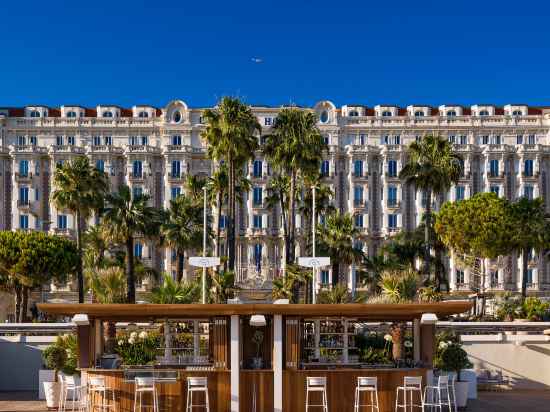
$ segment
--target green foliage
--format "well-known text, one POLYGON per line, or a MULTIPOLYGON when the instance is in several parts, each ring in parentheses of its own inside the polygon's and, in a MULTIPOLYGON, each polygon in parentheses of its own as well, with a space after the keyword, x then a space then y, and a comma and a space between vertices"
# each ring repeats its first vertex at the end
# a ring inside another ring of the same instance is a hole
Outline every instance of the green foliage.
POLYGON ((222 270, 218 271, 213 271, 209 277, 210 281, 210 288, 209 301, 212 303, 227 303, 227 300, 234 297, 236 292, 239 288, 235 284, 235 273, 232 271, 225 271, 222 270))
POLYGON ((322 304, 341 304, 350 303, 353 301, 352 296, 348 289, 346 285, 340 284, 334 286, 329 289, 324 289, 319 292, 317 299, 317 303, 322 304))
POLYGON ((418 274, 415 270, 403 270, 405 271, 395 270, 390 270, 383 273, 379 285, 382 294, 390 303, 400 303, 409 302, 415 299, 416 297, 418 285, 418 274))
POLYGON ((88 282, 95 299, 100 303, 126 303, 127 296, 126 285, 126 279, 124 271, 119 267, 112 266, 114 267, 103 268, 93 272, 88 272, 88 282))
POLYGON ((66 335, 61 335, 56 338, 55 345, 65 350, 67 358, 65 363, 62 369, 62 372, 67 375, 73 375, 77 373, 78 357, 78 342, 76 334, 64 334, 66 335))
POLYGON ((148 332, 144 331, 138 332, 135 331, 118 335, 115 350, 116 353, 121 357, 123 365, 147 365, 153 363, 156 359, 161 343, 161 338, 159 334, 155 332, 148 332))
POLYGON ((355 344, 359 352, 360 361, 369 364, 386 364, 391 363, 391 358, 392 344, 391 340, 386 340, 383 335, 375 332, 368 332, 366 333, 358 334, 355 338, 355 344))
POLYGON ((460 381, 460 370, 472 367, 472 363, 469 361, 467 353, 459 342, 454 342, 441 342, 437 349, 439 353, 437 357, 438 361, 437 367, 444 371, 451 371, 457 373, 457 380, 460 381))
POLYGON ((161 285, 154 288, 151 295, 151 302, 158 304, 182 304, 195 303, 200 300, 201 287, 197 281, 191 282, 184 281, 178 282, 169 275, 165 274, 161 285))
POLYGON ((296 265, 286 265, 286 278, 281 277, 275 278, 272 283, 272 300, 283 299, 289 299, 290 303, 299 303, 296 296, 293 292, 296 286, 304 286, 311 277, 311 272, 296 265))
POLYGON ((539 298, 533 297, 528 297, 523 301, 522 308, 522 312, 525 317, 531 321, 541 321, 548 316, 549 309, 550 307, 550 303, 541 301, 539 298))
POLYGON ((511 321, 515 318, 522 316, 522 303, 520 298, 515 296, 510 292, 505 292, 502 296, 498 296, 496 299, 497 306, 496 315, 499 320, 506 321, 511 321))
POLYGON ((421 302, 437 302, 441 301, 443 297, 441 293, 437 291, 435 287, 430 285, 431 286, 426 286, 419 289, 418 292, 418 297, 421 302))
POLYGON ((46 348, 42 353, 44 364, 48 369, 54 370, 54 378, 57 383, 58 377, 58 372, 62 370, 65 366, 67 361, 67 354, 66 350, 62 347, 54 343, 46 348))

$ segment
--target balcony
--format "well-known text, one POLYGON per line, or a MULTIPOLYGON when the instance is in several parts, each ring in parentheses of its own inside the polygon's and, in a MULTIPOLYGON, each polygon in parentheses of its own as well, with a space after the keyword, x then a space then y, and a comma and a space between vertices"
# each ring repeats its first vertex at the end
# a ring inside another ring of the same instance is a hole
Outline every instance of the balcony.
POLYGON ((524 170, 521 174, 522 178, 528 180, 537 180, 539 177, 539 172, 526 173, 524 170))
POLYGON ((395 200, 392 199, 387 201, 387 208, 392 209, 397 209, 401 207, 401 202, 396 200, 395 200))
POLYGON ((130 173, 128 176, 129 180, 134 182, 135 181, 142 181, 146 179, 147 173, 143 173, 137 174, 139 173, 133 174, 135 173, 130 173))
POLYGON ((248 228, 246 232, 246 235, 249 236, 266 236, 268 233, 268 229, 266 228, 248 228))
POLYGON ((129 153, 135 153, 154 154, 160 154, 162 150, 158 147, 147 145, 127 145, 126 148, 126 152, 129 153))
POLYGON ((399 180, 398 174, 397 173, 393 173, 385 172, 384 177, 385 175, 386 179, 392 179, 399 180))
POLYGON ((17 207, 21 209, 26 209, 24 210, 30 209, 31 205, 30 201, 28 199, 26 200, 17 200, 17 207))
POLYGON ((501 173, 495 172, 490 172, 488 173, 487 174, 487 179, 501 179, 505 177, 506 175, 506 173, 504 172, 499 172, 501 173))
POLYGON ((363 199, 354 199, 353 202, 353 206, 356 208, 364 208, 366 205, 366 201, 363 199))
POLYGON ((85 151, 84 147, 71 145, 53 145, 55 146, 51 146, 51 153, 59 153, 76 154, 80 155, 85 153, 85 151))
POLYGON ((172 182, 181 182, 185 180, 185 174, 179 173, 181 174, 175 174, 171 173, 167 175, 167 179, 172 182))
POLYGON ((15 145, 10 147, 12 153, 16 153, 37 154, 46 154, 48 153, 48 149, 46 147, 42 147, 34 145, 15 145))
POLYGON ((119 147, 111 145, 91 145, 89 151, 91 153, 104 153, 121 154, 123 153, 123 149, 119 147))
POLYGON ((24 174, 17 172, 13 175, 15 176, 15 180, 19 182, 29 182, 31 181, 33 177, 33 172, 23 173, 24 174))

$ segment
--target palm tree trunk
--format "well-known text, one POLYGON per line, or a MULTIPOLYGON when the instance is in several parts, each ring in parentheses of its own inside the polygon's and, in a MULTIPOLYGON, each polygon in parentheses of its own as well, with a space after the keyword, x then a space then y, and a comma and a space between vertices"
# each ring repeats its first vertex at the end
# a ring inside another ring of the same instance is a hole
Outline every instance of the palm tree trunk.
POLYGON ((522 279, 521 294, 523 299, 525 299, 527 295, 527 286, 528 264, 528 258, 529 250, 528 248, 524 248, 522 252, 522 279))
POLYGON ((83 271, 82 258, 83 254, 82 249, 82 240, 81 213, 77 208, 75 216, 76 220, 76 238, 78 254, 77 266, 76 270, 77 274, 78 294, 79 303, 84 303, 84 286, 83 271))
POLYGON ((19 321, 22 322, 26 322, 27 320, 28 296, 29 298, 29 287, 27 286, 23 286, 22 289, 22 295, 20 309, 19 321))
POLYGON ((334 287, 338 285, 339 281, 339 263, 332 259, 332 286, 334 287))
POLYGON ((220 221, 221 217, 222 199, 222 192, 221 190, 217 193, 216 200, 217 218, 216 239, 216 257, 220 257, 220 249, 221 230, 220 221))
POLYGON ((14 314, 15 322, 17 323, 21 322, 20 313, 21 309, 22 297, 22 285, 17 281, 16 280, 14 285, 15 295, 15 305, 14 314))
POLYGON ((229 203, 228 208, 228 227, 227 231, 228 247, 228 266, 229 270, 234 270, 235 266, 235 198, 235 165, 231 159, 229 166, 229 182, 228 199, 229 203))
POLYGON ((177 250, 176 255, 176 278, 178 282, 182 282, 181 281, 183 277, 184 259, 184 253, 179 250, 177 250))
POLYGON ((106 354, 113 354, 114 352, 116 340, 116 322, 104 322, 103 327, 104 331, 104 335, 105 347, 104 349, 106 354))
MULTIPOLYGON (((288 238, 288 234, 287 221, 286 213, 284 205, 284 193, 281 191, 279 198, 280 198, 280 203, 281 213, 282 219, 283 233, 285 256, 285 263, 286 261, 286 256, 288 256, 289 252, 289 246, 290 242, 288 238)), ((286 270, 285 272, 285 278, 286 276, 286 270)))
POLYGON ((427 189, 426 192, 425 222, 425 230, 424 237, 425 235, 424 265, 423 272, 429 282, 430 278, 430 239, 431 217, 431 190, 427 189))
POLYGON ((129 236, 126 240, 126 256, 127 262, 126 266, 127 288, 127 303, 135 303, 135 284, 134 261, 134 241, 132 236, 129 236))
POLYGON ((295 236, 295 226, 296 222, 295 207, 295 194, 296 176, 296 172, 292 170, 291 175, 290 185, 289 202, 289 231, 288 235, 289 241, 287 257, 287 264, 290 264, 294 262, 294 258, 295 252, 294 248, 295 236))

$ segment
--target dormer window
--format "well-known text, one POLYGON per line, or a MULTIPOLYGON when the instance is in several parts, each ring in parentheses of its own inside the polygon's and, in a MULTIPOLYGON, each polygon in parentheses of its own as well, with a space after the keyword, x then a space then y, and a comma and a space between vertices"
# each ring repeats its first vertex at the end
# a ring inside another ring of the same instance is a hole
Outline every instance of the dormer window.
POLYGON ((77 116, 75 111, 69 111, 66 116, 68 118, 76 118, 77 116))
POLYGON ((30 117, 33 118, 37 118, 41 117, 40 112, 36 110, 32 110, 30 113, 30 117))
POLYGON ((359 115, 358 111, 354 110, 352 111, 350 111, 349 114, 350 117, 355 117, 359 116, 359 115))
POLYGON ((456 117, 457 115, 456 111, 455 110, 451 110, 447 112, 446 115, 448 117, 456 117))
POLYGON ((182 115, 180 111, 175 111, 173 115, 173 122, 176 123, 180 123, 182 120, 182 115))
POLYGON ((522 116, 523 114, 521 110, 515 110, 512 112, 512 116, 522 116))
POLYGON ((415 117, 422 117, 424 116, 424 112, 422 111, 415 111, 414 114, 415 117))
POLYGON ((486 110, 482 110, 479 112, 479 116, 489 116, 489 112, 486 110))
POLYGON ((382 117, 391 117, 392 115, 391 111, 383 111, 382 113, 382 117))
POLYGON ((320 122, 323 123, 327 123, 329 119, 329 116, 327 111, 325 110, 321 112, 320 118, 320 122))
POLYGON ((107 111, 103 112, 103 113, 102 117, 107 118, 112 118, 113 116, 113 112, 111 111, 107 111))
POLYGON ((139 118, 147 118, 149 117, 149 113, 145 111, 140 111, 138 115, 139 118))

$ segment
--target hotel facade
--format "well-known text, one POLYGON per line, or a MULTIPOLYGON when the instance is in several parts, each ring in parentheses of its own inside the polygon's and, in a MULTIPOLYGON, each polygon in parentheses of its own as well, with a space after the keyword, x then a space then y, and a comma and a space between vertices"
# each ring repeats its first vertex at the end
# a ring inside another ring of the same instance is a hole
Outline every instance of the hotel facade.
MULTIPOLYGON (((446 195, 434 200, 436 210, 443 202, 467 198, 478 192, 492 191, 508 199, 543 197, 549 212, 550 135, 550 108, 521 105, 428 106, 348 105, 338 108, 329 101, 321 101, 310 109, 318 115, 319 127, 329 147, 321 167, 324 182, 334 191, 333 205, 341 211, 351 213, 361 235, 354 242, 368 254, 376 254, 382 241, 398 231, 415 229, 421 219, 424 203, 421 195, 397 177, 407 159, 407 145, 427 134, 438 134, 450 140, 464 159, 464 174, 446 195)), ((56 165, 82 155, 88 156, 94 165, 108 174, 112 191, 126 183, 134 194, 148 193, 153 206, 167 208, 171 199, 184 192, 184 183, 187 175, 209 176, 215 167, 205 156, 205 147, 200 136, 205 127, 201 119, 202 108, 189 108, 185 102, 176 99, 162 108, 139 106, 128 108, 106 105, 89 108, 79 106, 0 108, 0 230, 41 230, 68 236, 75 235, 75 223, 72 214, 55 208, 51 197, 53 172, 56 165)), ((281 273, 283 257, 281 218, 278 208, 268 208, 265 201, 272 168, 259 151, 246 170, 253 185, 237 212, 237 280, 241 285, 255 289, 268 289, 273 278, 281 273)), ((447 263, 451 290, 467 292, 474 290, 519 290, 521 286, 520 256, 513 255, 486 262, 487 276, 460 266, 451 258, 447 263)), ((139 239, 135 252, 145 263, 168 273, 174 273, 175 261, 173 253, 139 239)), ((542 293, 550 288, 550 274, 547 260, 533 254, 530 258, 528 288, 531 293, 542 293)), ((263 128, 263 134, 268 134, 279 108, 253 106, 252 110, 263 128)), ((74 300, 74 284, 64 286, 46 285, 43 292, 45 298, 59 296, 74 300)), ((355 283, 355 267, 349 267, 343 280, 351 286, 355 283)), ((305 246, 300 238, 297 247, 297 256, 304 254, 305 246)), ((297 215, 297 234, 302 235, 302 219, 297 215)), ((331 273, 327 270, 321 273, 321 280, 328 282, 331 273)), ((141 288, 145 290, 151 286, 146 280, 141 288)), ((192 270, 187 266, 186 276, 192 276, 192 270)))

